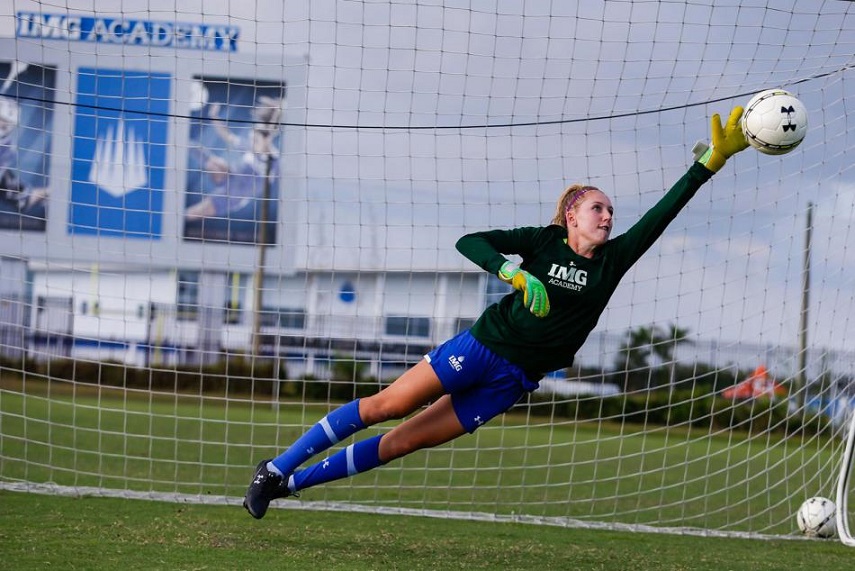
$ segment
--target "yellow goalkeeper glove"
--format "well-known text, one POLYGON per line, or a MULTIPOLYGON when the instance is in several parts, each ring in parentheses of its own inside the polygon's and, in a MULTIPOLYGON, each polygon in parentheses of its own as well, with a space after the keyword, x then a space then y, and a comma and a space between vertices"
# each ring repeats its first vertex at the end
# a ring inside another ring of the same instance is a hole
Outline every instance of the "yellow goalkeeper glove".
POLYGON ((711 119, 711 126, 712 144, 708 146, 703 143, 698 143, 694 148, 695 160, 703 165, 712 172, 718 172, 724 165, 727 159, 748 147, 748 143, 741 128, 740 121, 743 111, 741 105, 733 108, 726 124, 722 126, 720 116, 715 113, 711 119))
POLYGON ((517 290, 523 292, 523 304, 537 317, 542 318, 548 316, 550 309, 550 305, 545 287, 540 280, 510 261, 506 261, 501 267, 497 275, 503 281, 511 285, 517 290))

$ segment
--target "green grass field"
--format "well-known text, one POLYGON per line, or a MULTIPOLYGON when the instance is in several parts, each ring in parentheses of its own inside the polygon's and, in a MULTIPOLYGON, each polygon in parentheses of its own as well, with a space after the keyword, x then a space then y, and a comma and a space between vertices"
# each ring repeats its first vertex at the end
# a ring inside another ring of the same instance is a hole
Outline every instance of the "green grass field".
MULTIPOLYGON (((502 420, 503 429, 483 429, 448 446, 414 454, 403 461, 350 480, 306 491, 298 502, 351 502, 372 506, 462 511, 633 524, 646 524, 792 535, 795 525, 792 515, 803 497, 792 492, 831 468, 829 448, 817 440, 757 439, 731 433, 708 437, 703 430, 649 430, 643 434, 638 427, 553 422, 510 414, 502 420)), ((561 527, 299 510, 276 510, 259 523, 237 508, 102 498, 50 498, 42 495, 4 492, 1 529, 2 551, 23 566, 49 554, 39 552, 39 520, 67 529, 49 555, 66 562, 83 556, 82 569, 96 556, 116 561, 152 561, 147 549, 164 548, 163 568, 250 568, 253 554, 261 550, 277 554, 279 567, 304 568, 323 560, 325 568, 347 568, 347 562, 360 561, 356 568, 451 568, 467 566, 484 568, 677 569, 797 569, 783 563, 815 557, 849 557, 850 552, 835 542, 745 540, 573 529, 561 527), (100 529, 116 533, 115 541, 102 542, 100 529), (363 538, 377 534, 389 548, 363 538), (96 546, 110 544, 102 553, 96 546)), ((240 498, 257 460, 287 445, 297 434, 297 426, 312 422, 326 410, 325 406, 282 405, 277 413, 269 403, 128 392, 54 383, 5 383, 0 395, 0 477, 5 481, 51 482, 60 485, 240 498)))
POLYGON ((263 521, 252 520, 239 506, 208 506, 88 497, 81 498, 53 497, 26 493, 0 492, 0 560, 4 569, 137 570, 257 570, 261 569, 390 570, 437 569, 651 571, 787 571, 821 569, 851 569, 855 552, 836 541, 776 540, 772 541, 589 530, 519 524, 447 520, 419 517, 274 509, 263 521))

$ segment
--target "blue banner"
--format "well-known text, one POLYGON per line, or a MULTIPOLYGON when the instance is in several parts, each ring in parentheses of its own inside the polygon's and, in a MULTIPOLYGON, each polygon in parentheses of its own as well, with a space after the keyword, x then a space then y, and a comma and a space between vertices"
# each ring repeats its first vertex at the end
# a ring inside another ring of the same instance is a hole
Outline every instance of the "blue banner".
POLYGON ((51 161, 50 151, 52 142, 56 69, 18 61, 0 62, 0 230, 45 231, 47 207, 49 202, 49 176, 51 161))
POLYGON ((140 71, 82 68, 78 71, 72 156, 72 181, 68 232, 72 234, 84 234, 151 239, 159 239, 161 234, 170 96, 170 78, 169 74, 140 71))
POLYGON ((214 77, 195 77, 186 182, 184 238, 190 240, 259 244, 276 244, 276 226, 279 216, 281 120, 285 94, 285 83, 249 79, 214 77))

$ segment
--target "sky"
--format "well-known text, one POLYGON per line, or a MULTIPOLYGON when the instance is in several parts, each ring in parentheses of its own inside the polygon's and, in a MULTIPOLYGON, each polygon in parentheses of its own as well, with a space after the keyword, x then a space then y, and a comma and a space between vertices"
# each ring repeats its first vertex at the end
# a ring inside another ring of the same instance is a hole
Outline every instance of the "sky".
POLYGON ((461 233, 489 228, 547 224, 561 190, 574 182, 594 183, 610 195, 616 207, 615 235, 625 231, 690 166, 692 144, 709 138, 709 117, 745 103, 756 91, 782 86, 800 97, 810 112, 810 127, 804 143, 788 156, 768 157, 750 149, 733 158, 698 194, 661 239, 624 280, 598 328, 618 332, 639 324, 675 322, 700 337, 789 344, 798 342, 807 204, 813 203, 810 329, 814 344, 849 350, 855 340, 855 263, 851 238, 855 205, 853 78, 855 60, 855 3, 842 1, 765 0, 405 1, 337 0, 232 2, 228 0, 150 0, 143 9, 134 1, 65 0, 60 6, 17 0, 0 15, 0 35, 7 35, 16 10, 95 12, 154 20, 227 22, 241 28, 235 61, 254 66, 269 77, 285 59, 305 61, 304 101, 289 100, 284 122, 304 132, 296 180, 300 192, 290 205, 299 212, 293 237, 297 267, 319 270, 451 271, 475 269, 452 248, 461 233))

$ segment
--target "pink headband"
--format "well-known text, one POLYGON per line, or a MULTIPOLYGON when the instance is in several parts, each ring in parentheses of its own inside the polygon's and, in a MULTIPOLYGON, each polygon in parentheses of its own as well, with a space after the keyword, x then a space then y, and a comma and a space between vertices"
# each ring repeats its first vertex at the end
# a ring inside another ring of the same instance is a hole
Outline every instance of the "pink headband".
POLYGON ((595 187, 591 186, 584 186, 572 197, 568 203, 565 208, 565 212, 569 211, 578 200, 585 194, 589 191, 594 190, 600 190, 595 187))

